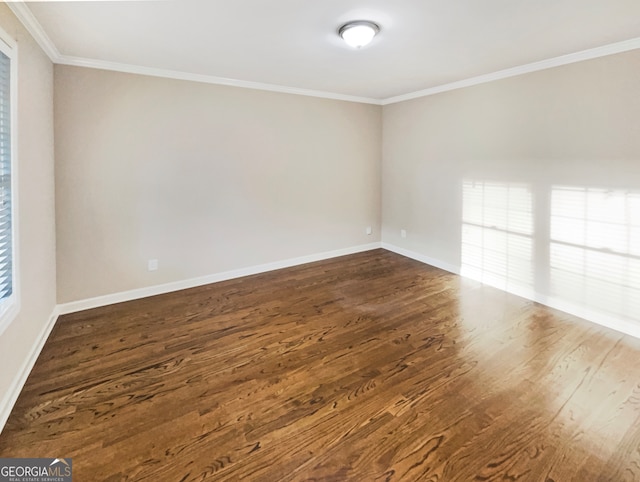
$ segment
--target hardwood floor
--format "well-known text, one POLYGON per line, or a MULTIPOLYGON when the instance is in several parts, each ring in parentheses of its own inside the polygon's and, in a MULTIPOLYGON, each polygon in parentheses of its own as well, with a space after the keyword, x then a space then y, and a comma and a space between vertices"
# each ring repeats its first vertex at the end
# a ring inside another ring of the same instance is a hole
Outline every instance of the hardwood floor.
POLYGON ((474 481, 640 481, 640 341, 383 250, 377 250, 64 316, 57 323, 0 438, 0 457, 73 457, 74 481, 233 481, 474 481))

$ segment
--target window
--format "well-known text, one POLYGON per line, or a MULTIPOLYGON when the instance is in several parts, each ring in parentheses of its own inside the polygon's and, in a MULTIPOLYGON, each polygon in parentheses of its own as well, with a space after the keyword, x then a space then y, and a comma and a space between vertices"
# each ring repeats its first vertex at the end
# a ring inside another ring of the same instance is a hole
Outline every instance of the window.
POLYGON ((15 154, 16 148, 15 141, 16 83, 15 58, 16 48, 14 42, 7 37, 5 33, 0 30, 0 334, 17 314, 18 304, 16 276, 15 235, 15 201, 16 197, 15 164, 15 154))

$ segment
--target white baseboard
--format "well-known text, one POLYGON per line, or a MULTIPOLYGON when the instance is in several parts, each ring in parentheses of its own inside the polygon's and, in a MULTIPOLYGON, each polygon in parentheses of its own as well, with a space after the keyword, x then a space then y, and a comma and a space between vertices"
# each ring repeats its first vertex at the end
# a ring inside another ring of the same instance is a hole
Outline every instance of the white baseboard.
POLYGON ((376 249, 382 247, 379 241, 374 243, 298 257, 210 275, 166 284, 117 293, 74 302, 57 305, 33 346, 30 353, 20 368, 18 375, 0 401, 0 433, 4 427, 17 400, 59 316, 65 314, 117 303, 194 287, 293 266, 376 249))
POLYGON ((47 322, 40 333, 28 356, 23 362, 18 373, 18 375, 0 401, 0 431, 1 433, 19 396, 51 332, 55 324, 60 313, 56 306, 47 322))
POLYGON ((59 314, 67 314, 108 305, 162 294, 242 277, 327 259, 376 249, 382 247, 380 242, 362 245, 277 261, 229 271, 217 273, 200 277, 148 287, 126 291, 58 305, 59 314))
POLYGON ((556 297, 546 296, 537 292, 532 300, 544 305, 575 316, 596 324, 636 338, 640 338, 640 323, 635 323, 629 320, 605 313, 590 309, 556 297))
MULTIPOLYGON (((1 432, 36 361, 57 320, 59 315, 170 292, 269 271, 366 251, 382 248, 458 275, 460 271, 459 267, 431 257, 386 243, 377 242, 364 245, 284 260, 177 282, 133 290, 59 305, 55 307, 49 319, 43 328, 29 355, 20 368, 19 374, 0 401, 0 432, 1 432)), ((631 336, 640 338, 640 326, 635 323, 588 309, 562 300, 537 293, 525 294, 517 291, 517 295, 631 336)))
MULTIPOLYGON (((599 312, 556 297, 551 296, 540 293, 533 290, 513 289, 503 289, 501 286, 496 288, 569 314, 583 319, 587 321, 619 332, 640 339, 640 323, 635 323, 629 320, 610 314, 599 312)), ((382 242, 382 248, 455 274, 460 275, 461 271, 459 266, 452 265, 443 261, 412 251, 382 242)))
POLYGON ((431 257, 387 243, 382 242, 380 246, 384 249, 421 262, 444 270, 459 275, 460 271, 459 267, 431 257))

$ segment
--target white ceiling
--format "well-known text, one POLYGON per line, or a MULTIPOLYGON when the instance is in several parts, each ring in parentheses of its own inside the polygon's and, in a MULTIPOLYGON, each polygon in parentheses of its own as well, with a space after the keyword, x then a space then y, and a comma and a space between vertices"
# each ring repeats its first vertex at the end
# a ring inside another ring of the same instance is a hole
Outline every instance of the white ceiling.
POLYGON ((60 63, 100 66, 124 70, 134 66, 205 76, 211 81, 227 82, 220 78, 312 91, 335 96, 350 96, 375 102, 558 57, 625 41, 623 50, 640 47, 640 0, 160 0, 156 1, 59 1, 31 2, 19 5, 31 31, 41 29, 40 42, 51 42, 50 55, 60 63), (337 28, 348 20, 371 20, 381 25, 381 32, 370 45, 360 50, 348 48, 337 35, 337 28))

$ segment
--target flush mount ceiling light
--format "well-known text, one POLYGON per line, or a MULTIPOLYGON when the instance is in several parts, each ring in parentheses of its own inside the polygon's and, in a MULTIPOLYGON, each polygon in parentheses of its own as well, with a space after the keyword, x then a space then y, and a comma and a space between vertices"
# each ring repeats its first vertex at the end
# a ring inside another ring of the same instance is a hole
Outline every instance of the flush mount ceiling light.
POLYGON ((374 37, 380 30, 378 25, 369 21, 354 21, 341 26, 338 32, 341 38, 350 46, 356 48, 360 48, 370 43, 374 37))

